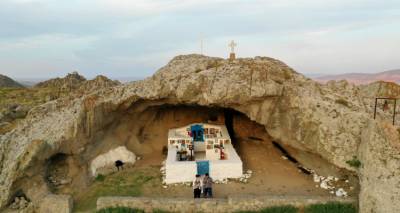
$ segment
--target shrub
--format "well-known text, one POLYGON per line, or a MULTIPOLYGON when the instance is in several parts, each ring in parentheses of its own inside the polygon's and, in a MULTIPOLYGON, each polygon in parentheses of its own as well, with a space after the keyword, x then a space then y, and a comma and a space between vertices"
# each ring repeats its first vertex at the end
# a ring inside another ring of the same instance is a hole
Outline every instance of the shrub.
POLYGON ((311 205, 307 207, 304 209, 304 213, 356 213, 357 211, 353 204, 346 204, 334 202, 329 202, 331 203, 321 204, 317 204, 311 205))
POLYGON ((346 161, 346 163, 352 167, 357 168, 359 168, 361 166, 361 162, 358 160, 356 156, 353 156, 353 159, 346 161))
POLYGON ((144 210, 139 209, 135 209, 124 207, 115 207, 111 208, 108 208, 102 209, 96 212, 99 213, 144 213, 144 210))
POLYGON ((96 176, 95 180, 97 181, 101 181, 101 182, 105 180, 105 176, 101 174, 100 174, 96 176))
POLYGON ((278 206, 265 208, 257 211, 240 211, 237 213, 297 213, 298 211, 298 209, 296 207, 288 205, 284 205, 286 206, 278 206))

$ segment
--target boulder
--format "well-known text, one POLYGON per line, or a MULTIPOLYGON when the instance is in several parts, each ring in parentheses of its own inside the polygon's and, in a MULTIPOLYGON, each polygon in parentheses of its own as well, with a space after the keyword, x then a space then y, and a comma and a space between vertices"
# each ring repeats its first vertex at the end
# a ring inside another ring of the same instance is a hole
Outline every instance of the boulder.
POLYGON ((108 152, 97 156, 96 158, 92 160, 90 168, 92 174, 95 178, 98 174, 103 174, 103 175, 107 174, 116 169, 115 166, 115 162, 118 160, 122 161, 122 162, 128 166, 134 164, 136 160, 136 158, 135 154, 131 152, 124 146, 121 146, 114 149, 109 150, 108 152))

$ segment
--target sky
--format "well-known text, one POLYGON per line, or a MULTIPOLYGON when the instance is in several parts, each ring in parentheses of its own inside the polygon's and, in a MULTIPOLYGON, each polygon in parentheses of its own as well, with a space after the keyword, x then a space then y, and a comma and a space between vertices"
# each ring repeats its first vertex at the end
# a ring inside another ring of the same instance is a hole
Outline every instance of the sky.
POLYGON ((200 41, 203 40, 204 49, 203 53, 207 55, 226 58, 229 53, 228 43, 233 39, 238 44, 236 51, 237 57, 267 56, 280 59, 299 72, 309 75, 316 74, 334 74, 352 72, 363 72, 370 73, 400 68, 400 0, 394 0, 220 0, 33 0, 0 0, 0 73, 15 78, 45 78, 62 76, 75 70, 89 78, 102 74, 112 78, 127 77, 146 77, 151 75, 175 56, 183 54, 200 53, 200 41))

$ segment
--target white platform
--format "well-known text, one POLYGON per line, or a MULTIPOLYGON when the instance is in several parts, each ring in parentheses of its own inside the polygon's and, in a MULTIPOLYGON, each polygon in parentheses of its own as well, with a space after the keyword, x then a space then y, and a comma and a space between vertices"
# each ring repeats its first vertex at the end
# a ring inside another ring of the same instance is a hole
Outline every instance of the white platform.
MULTIPOLYGON (((243 166, 242 162, 240 158, 232 146, 232 145, 225 145, 225 152, 230 157, 226 160, 209 160, 209 172, 211 177, 215 180, 222 180, 228 178, 240 178, 243 173, 243 166)), ((191 182, 194 178, 197 173, 197 166, 196 161, 177 161, 176 152, 177 154, 177 149, 173 147, 169 147, 168 154, 166 162, 166 183, 168 184, 184 182, 191 182)))

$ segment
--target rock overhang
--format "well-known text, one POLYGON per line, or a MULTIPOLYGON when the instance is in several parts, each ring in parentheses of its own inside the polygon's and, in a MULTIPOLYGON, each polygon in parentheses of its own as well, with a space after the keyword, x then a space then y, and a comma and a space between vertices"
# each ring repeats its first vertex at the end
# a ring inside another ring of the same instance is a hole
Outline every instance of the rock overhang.
POLYGON ((357 152, 361 139, 362 128, 371 120, 358 100, 352 100, 352 107, 344 107, 335 102, 338 98, 348 99, 345 93, 314 82, 306 78, 278 60, 265 57, 257 57, 253 59, 239 59, 232 61, 217 58, 198 55, 186 55, 176 57, 151 77, 143 80, 94 92, 76 100, 59 100, 50 102, 31 111, 26 120, 13 131, 2 136, 0 146, 2 151, 0 161, 2 168, 0 180, 1 186, 0 206, 4 206, 9 195, 12 184, 19 177, 24 175, 23 168, 19 166, 23 160, 28 162, 34 159, 39 153, 26 155, 29 150, 29 144, 34 140, 42 140, 51 147, 55 152, 59 150, 63 143, 74 141, 75 137, 85 137, 90 138, 93 133, 109 123, 113 113, 134 108, 139 111, 149 106, 166 103, 178 105, 191 105, 212 106, 235 109, 245 114, 251 119, 265 126, 273 137, 289 145, 319 154, 335 165, 353 170, 344 163, 350 154, 357 152), (348 139, 349 143, 343 143, 343 139, 348 139), (63 124, 56 128, 54 124, 63 124), (349 121, 355 123, 353 128, 349 121), (330 116, 335 111, 335 116, 330 116))

